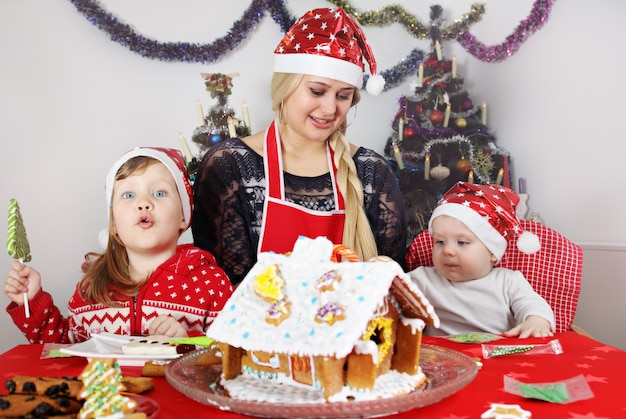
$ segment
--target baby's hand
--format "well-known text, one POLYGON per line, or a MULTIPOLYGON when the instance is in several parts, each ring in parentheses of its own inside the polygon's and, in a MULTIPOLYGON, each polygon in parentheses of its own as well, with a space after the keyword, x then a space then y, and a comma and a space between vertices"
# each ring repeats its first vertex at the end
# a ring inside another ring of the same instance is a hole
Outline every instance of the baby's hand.
POLYGON ((518 336, 519 338, 536 337, 546 337, 553 336, 553 333, 551 329, 550 322, 542 317, 533 315, 527 317, 524 322, 513 328, 508 331, 504 332, 504 336, 509 337, 514 337, 518 336))
POLYGON ((177 320, 170 316, 164 315, 160 315, 152 321, 148 329, 149 335, 160 335, 172 337, 188 337, 187 331, 183 327, 177 320))
POLYGON ((3 288, 3 291, 6 296, 18 305, 24 304, 23 293, 27 293, 29 301, 31 300, 39 290, 41 287, 41 277, 38 271, 29 266, 23 265, 17 261, 13 261, 11 269, 8 274, 8 277, 3 288))

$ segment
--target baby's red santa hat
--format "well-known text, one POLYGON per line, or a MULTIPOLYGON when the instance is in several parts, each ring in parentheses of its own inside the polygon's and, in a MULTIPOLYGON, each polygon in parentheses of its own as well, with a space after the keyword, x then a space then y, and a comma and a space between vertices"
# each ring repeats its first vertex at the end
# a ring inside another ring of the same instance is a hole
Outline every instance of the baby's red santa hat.
POLYGON ((429 230, 432 235, 432 223, 435 218, 442 215, 448 215, 461 221, 475 234, 496 257, 499 262, 507 248, 508 240, 512 234, 517 236, 516 246, 522 253, 531 254, 537 252, 541 247, 539 239, 534 233, 522 231, 516 213, 516 208, 520 200, 517 194, 509 188, 494 184, 481 185, 458 182, 443 195, 431 216, 429 223, 429 230))
MULTIPOLYGON (((107 208, 107 220, 110 215, 114 182, 118 171, 122 165, 134 157, 145 156, 153 158, 161 162, 171 173, 176 185, 182 204, 183 214, 187 229, 190 225, 193 207, 193 193, 190 180, 183 155, 179 150, 170 148, 148 147, 137 147, 130 150, 116 160, 110 169, 106 177, 105 185, 105 189, 107 208)), ((103 229, 98 236, 99 242, 103 249, 107 247, 108 237, 108 229, 103 229)))
POLYGON ((374 56, 363 32, 357 20, 342 8, 319 8, 307 12, 295 22, 283 38, 274 51, 275 63, 274 72, 305 74, 315 75, 345 82, 354 86, 359 89, 363 86, 364 59, 368 62, 371 75, 368 79, 366 89, 371 95, 377 95, 382 92, 385 82, 382 76, 376 74, 377 68, 374 56))

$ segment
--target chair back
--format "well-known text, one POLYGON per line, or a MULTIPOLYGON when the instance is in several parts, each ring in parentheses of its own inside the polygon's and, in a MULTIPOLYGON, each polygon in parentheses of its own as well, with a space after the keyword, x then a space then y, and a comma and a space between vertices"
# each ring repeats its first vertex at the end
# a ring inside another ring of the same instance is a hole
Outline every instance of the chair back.
MULTIPOLYGON (((570 330, 575 316, 581 287, 583 253, 582 248, 569 240, 554 230, 542 224, 528 220, 520 219, 520 227, 525 231, 532 232, 539 237, 541 244, 541 249, 533 254, 524 254, 517 249, 515 242, 515 237, 511 237, 506 250, 501 260, 496 266, 521 271, 536 292, 544 298, 554 311, 556 323, 556 333, 570 330)), ((409 271, 419 266, 433 266, 432 257, 432 249, 433 241, 427 229, 416 236, 409 247, 406 257, 406 264, 409 271)))

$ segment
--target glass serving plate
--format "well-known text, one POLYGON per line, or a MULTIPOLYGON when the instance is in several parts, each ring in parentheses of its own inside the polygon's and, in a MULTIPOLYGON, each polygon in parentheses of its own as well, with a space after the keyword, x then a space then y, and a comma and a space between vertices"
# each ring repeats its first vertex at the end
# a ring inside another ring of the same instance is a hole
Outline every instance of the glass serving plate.
POLYGON ((433 404, 463 388, 475 378, 478 368, 476 362, 468 356, 456 351, 441 347, 426 344, 422 344, 420 356, 420 365, 427 378, 426 387, 401 396, 383 399, 346 402, 295 404, 260 402, 233 399, 224 395, 220 383, 221 365, 202 367, 197 366, 197 359, 205 350, 195 351, 170 362, 166 368, 165 375, 170 384, 188 397, 201 403, 225 410, 258 417, 279 418, 297 417, 302 418, 335 418, 372 417, 384 415, 390 415, 433 404))

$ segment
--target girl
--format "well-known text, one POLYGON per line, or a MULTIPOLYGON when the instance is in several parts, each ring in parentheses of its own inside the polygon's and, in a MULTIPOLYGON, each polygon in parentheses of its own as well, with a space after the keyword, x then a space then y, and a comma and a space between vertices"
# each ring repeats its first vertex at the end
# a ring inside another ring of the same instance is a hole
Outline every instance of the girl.
POLYGON ((193 201, 189 180, 182 155, 177 150, 145 147, 131 150, 118 159, 108 173, 105 186, 109 216, 108 240, 104 254, 88 253, 83 268, 84 274, 68 304, 68 316, 64 317, 54 303, 51 295, 42 289, 40 273, 33 268, 14 261, 3 291, 11 301, 6 310, 30 343, 73 343, 88 340, 93 333, 107 332, 128 335, 161 335, 176 337, 202 335, 232 293, 232 287, 228 277, 217 265, 212 255, 191 245, 177 245, 179 237, 190 226, 193 201), (31 312, 30 319, 25 316, 22 293, 27 293, 31 312))

